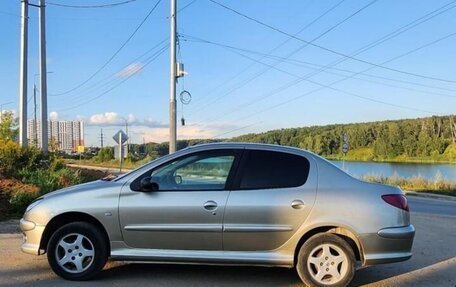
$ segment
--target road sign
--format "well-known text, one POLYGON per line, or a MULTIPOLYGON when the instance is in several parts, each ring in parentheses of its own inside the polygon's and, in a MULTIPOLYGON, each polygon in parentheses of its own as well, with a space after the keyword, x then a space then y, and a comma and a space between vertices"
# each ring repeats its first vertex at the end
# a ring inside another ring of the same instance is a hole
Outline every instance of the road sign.
POLYGON ((347 153, 349 149, 349 147, 348 143, 344 143, 342 146, 342 149, 343 153, 347 153))
POLYGON ((128 139, 128 137, 126 133, 121 130, 119 130, 113 137, 114 141, 118 144, 124 144, 128 139))
POLYGON ((78 145, 77 148, 77 152, 79 153, 83 153, 85 148, 83 145, 78 145))

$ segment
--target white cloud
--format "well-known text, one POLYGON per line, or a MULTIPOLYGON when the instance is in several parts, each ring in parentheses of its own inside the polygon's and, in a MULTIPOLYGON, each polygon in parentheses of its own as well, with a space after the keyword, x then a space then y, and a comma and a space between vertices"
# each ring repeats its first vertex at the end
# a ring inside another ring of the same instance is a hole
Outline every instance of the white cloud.
MULTIPOLYGON (((178 137, 180 140, 185 139, 208 139, 213 137, 217 133, 213 130, 208 130, 199 128, 201 127, 189 126, 185 126, 183 127, 178 127, 178 137)), ((164 142, 169 141, 169 128, 155 128, 155 129, 144 131, 142 132, 142 136, 146 142, 164 142)))
POLYGON ((144 66, 142 63, 138 62, 134 63, 133 63, 127 66, 118 72, 116 74, 117 77, 124 78, 129 77, 140 72, 143 68, 144 66))
POLYGON ((106 126, 113 125, 117 125, 119 124, 121 119, 120 118, 118 114, 114 112, 107 112, 103 114, 97 114, 90 116, 87 123, 90 125, 97 125, 106 126))
POLYGON ((59 119, 59 115, 58 112, 54 111, 52 111, 51 113, 50 111, 49 118, 49 119, 53 121, 57 121, 59 119))
POLYGON ((127 121, 129 126, 140 126, 152 128, 158 128, 167 127, 167 125, 149 118, 147 119, 139 119, 132 114, 126 116, 122 116, 114 112, 107 112, 103 114, 97 114, 90 116, 86 121, 87 125, 100 126, 124 126, 127 121))
MULTIPOLYGON (((115 112, 104 112, 106 113, 95 114, 88 117, 78 116, 78 118, 84 121, 87 127, 86 131, 87 135, 87 142, 98 146, 98 140, 99 128, 102 128, 106 135, 114 134, 119 128, 125 130, 125 121, 128 121, 128 131, 132 143, 142 143, 144 139, 147 142, 165 142, 169 140, 169 125, 151 118, 140 118, 132 114, 125 115, 121 115, 115 112)), ((213 122, 206 124, 194 124, 187 122, 186 126, 177 125, 178 139, 206 139, 230 137, 239 134, 245 133, 249 131, 250 126, 242 126, 234 124, 230 122, 213 122)))

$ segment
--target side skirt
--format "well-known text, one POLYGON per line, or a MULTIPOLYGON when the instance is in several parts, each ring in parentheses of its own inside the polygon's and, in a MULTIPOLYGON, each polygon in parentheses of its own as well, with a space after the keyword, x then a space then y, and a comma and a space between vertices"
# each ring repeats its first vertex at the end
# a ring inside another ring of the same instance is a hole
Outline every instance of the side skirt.
POLYGON ((234 265, 247 265, 270 266, 293 267, 294 256, 274 251, 249 251, 245 252, 235 251, 213 251, 191 250, 170 250, 148 249, 141 249, 131 248, 127 246, 122 242, 111 242, 111 258, 114 260, 151 262, 170 263, 205 264, 234 265))

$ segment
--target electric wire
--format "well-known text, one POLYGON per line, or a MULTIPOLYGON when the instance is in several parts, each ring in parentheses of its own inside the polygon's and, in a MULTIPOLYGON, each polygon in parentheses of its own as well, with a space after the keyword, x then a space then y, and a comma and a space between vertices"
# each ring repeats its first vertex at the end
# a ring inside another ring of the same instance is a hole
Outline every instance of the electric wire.
POLYGON ((456 80, 446 79, 415 73, 384 66, 365 60, 351 56, 346 54, 324 46, 317 44, 311 42, 299 37, 293 35, 283 30, 261 21, 238 11, 221 3, 214 0, 207 0, 223 8, 247 19, 256 23, 260 25, 268 28, 279 33, 287 36, 317 48, 340 56, 362 63, 377 67, 383 69, 399 73, 422 78, 444 82, 451 83, 456 83, 456 80))
POLYGON ((242 130, 252 126, 257 125, 263 122, 264 121, 258 121, 260 122, 256 122, 249 124, 248 125, 236 128, 222 133, 220 133, 212 137, 212 139, 214 139, 227 134, 232 133, 236 131, 242 130))
MULTIPOLYGON (((303 78, 307 81, 320 87, 311 91, 279 103, 262 110, 236 120, 236 122, 246 119, 264 112, 286 104, 296 100, 322 90, 326 88, 348 95, 365 100, 399 108, 432 114, 440 114, 440 113, 433 111, 407 106, 400 105, 359 95, 351 92, 332 87, 332 86, 348 79, 355 75, 352 75, 336 81, 330 84, 324 84, 311 80, 303 78)), ((395 60, 401 57, 405 56, 436 43, 444 40, 448 38, 456 35, 456 32, 447 35, 438 39, 402 54, 384 62, 382 64, 395 60)), ((295 74, 286 71, 276 67, 271 67, 274 69, 281 72, 297 78, 298 79, 302 79, 301 77, 295 74)), ((252 61, 256 61, 260 64, 270 66, 270 65, 266 63, 262 62, 240 53, 233 51, 235 53, 252 61)), ((244 107, 258 102, 256 100, 244 105, 244 107)), ((260 101, 267 97, 261 97, 260 101)), ((366 70, 375 68, 371 67, 366 70)))
MULTIPOLYGON (((60 109, 59 111, 65 111, 72 110, 92 102, 98 99, 104 95, 105 95, 124 83, 125 82, 135 75, 137 74, 135 73, 128 76, 114 86, 102 93, 88 100, 77 105, 72 106, 67 108, 60 109)), ((152 56, 145 62, 143 66, 139 68, 139 71, 143 70, 144 68, 155 60, 166 51, 169 47, 165 46, 167 47, 164 47, 158 52, 152 56)))
MULTIPOLYGON (((312 39, 309 43, 312 43, 316 41, 332 31, 358 14, 372 5, 379 0, 373 0, 368 3, 346 17, 312 39)), ((259 77, 271 69, 270 67, 266 67, 263 69, 252 77, 251 77, 246 81, 225 93, 219 96, 212 101, 207 104, 213 104, 227 95, 241 88, 250 82, 259 77)), ((304 44, 291 52, 287 54, 285 58, 288 58, 296 54, 308 46, 308 44, 304 44)), ((278 60, 271 66, 277 66, 283 61, 278 60)), ((341 1, 332 7, 337 7, 337 4, 341 4, 341 1)), ((302 30, 296 34, 295 35, 299 34, 302 30)), ((199 110, 204 107, 203 105, 199 110)), ((292 40, 289 37, 288 40, 292 40)))
POLYGON ((105 63, 99 68, 90 76, 85 80, 79 84, 72 88, 64 92, 53 94, 53 96, 59 96, 67 94, 74 91, 78 89, 94 78, 96 76, 110 63, 114 60, 114 59, 136 34, 147 20, 151 14, 155 11, 161 0, 158 0, 151 9, 145 17, 136 28, 133 32, 127 39, 105 63))
MULTIPOLYGON (((453 89, 420 83, 412 81, 403 80, 382 76, 360 72, 356 72, 352 70, 344 69, 333 67, 327 67, 327 66, 310 62, 291 58, 262 53, 260 52, 242 48, 202 39, 186 39, 187 41, 199 43, 204 43, 224 48, 228 50, 234 50, 251 54, 262 56, 263 60, 265 58, 276 60, 280 60, 285 63, 292 65, 309 69, 339 76, 347 76, 339 73, 326 71, 329 70, 353 74, 357 73, 361 76, 391 81, 435 89, 453 92, 456 92, 456 89, 453 89)), ((454 95, 445 94, 415 89, 411 89, 400 86, 394 86, 357 77, 353 77, 359 80, 395 87, 405 89, 407 89, 420 92, 433 94, 446 97, 455 98, 456 96, 454 95)))
MULTIPOLYGON (((330 7, 321 14, 308 23, 302 28, 297 32, 293 35, 299 35, 331 12, 341 5, 346 0, 341 0, 336 3, 330 7)), ((240 76, 251 68, 257 64, 255 63, 251 63, 244 68, 233 76, 226 80, 220 85, 213 89, 209 92, 204 94, 203 96, 199 98, 200 101, 208 97, 221 87, 224 86, 240 76)), ((267 54, 271 54, 279 49, 293 39, 288 38, 282 42, 270 50, 269 50, 267 54)), ((254 78, 249 78, 248 80, 243 82, 239 88, 239 84, 233 91, 236 90, 250 82, 254 78)), ((261 76, 261 74, 256 73, 255 78, 261 76)), ((259 60, 261 60, 265 57, 263 57, 259 60)))
MULTIPOLYGON (((99 81, 84 89, 80 92, 71 97, 70 101, 77 102, 82 99, 85 99, 87 95, 89 95, 95 91, 100 90, 116 82, 122 80, 117 76, 119 72, 118 70, 112 74, 99 81)), ((135 63, 142 58, 167 42, 169 38, 167 37, 162 40, 139 56, 127 63, 124 67, 127 67, 135 63)), ((64 103, 67 104, 67 102, 64 103)))
MULTIPOLYGON (((456 1, 452 1, 426 14, 391 32, 368 44, 351 53, 351 56, 355 56, 372 48, 379 45, 408 31, 413 28, 430 20, 456 7, 456 5, 453 5, 456 1)), ((346 57, 342 57, 334 61, 318 70, 305 76, 309 78, 318 74, 348 59, 346 57)), ((278 89, 287 88, 302 82, 298 80, 294 80, 284 85, 278 89)), ((209 42, 211 41, 203 40, 209 42)))
POLYGON ((128 0, 120 2, 95 5, 73 5, 65 4, 54 2, 46 2, 46 5, 48 5, 66 8, 88 9, 99 8, 111 8, 127 4, 137 1, 138 0, 128 0))

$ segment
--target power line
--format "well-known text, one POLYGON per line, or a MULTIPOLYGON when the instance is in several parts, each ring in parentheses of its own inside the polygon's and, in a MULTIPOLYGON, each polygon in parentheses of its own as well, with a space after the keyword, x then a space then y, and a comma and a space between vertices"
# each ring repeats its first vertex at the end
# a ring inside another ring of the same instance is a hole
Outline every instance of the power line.
POLYGON ((46 4, 48 5, 60 7, 69 8, 84 8, 88 9, 97 8, 110 8, 115 7, 137 1, 138 0, 128 0, 120 2, 95 5, 71 5, 59 3, 51 2, 47 2, 46 4))
MULTIPOLYGON (((321 87, 288 100, 282 102, 237 120, 238 121, 246 119, 256 115, 284 105, 288 103, 322 90, 326 88, 354 97, 373 102, 404 109, 428 113, 431 114, 439 114, 437 112, 406 106, 396 104, 367 97, 332 87, 334 85, 351 78, 358 74, 362 73, 376 67, 370 67, 362 71, 346 77, 327 85, 309 79, 305 77, 301 77, 295 74, 283 70, 247 56, 238 52, 233 52, 252 61, 255 61, 263 65, 268 66, 283 73, 290 75, 298 79, 291 82, 293 83, 298 83, 304 80, 313 84, 320 86, 321 87)), ((393 61, 436 43, 456 35, 456 32, 447 35, 424 45, 392 58, 382 63, 383 64, 393 61)), ((244 108, 267 98, 275 94, 282 92, 285 89, 278 89, 266 96, 259 97, 248 103, 233 109, 237 111, 241 108, 244 108)), ((225 116, 230 113, 224 113, 225 116)), ((217 119, 221 118, 223 116, 219 116, 217 119)))
MULTIPOLYGON (((369 101, 404 109, 428 113, 431 114, 440 114, 434 111, 427 110, 406 106, 400 105, 363 96, 336 88, 332 87, 334 85, 341 82, 346 80, 361 72, 355 74, 334 82, 330 84, 324 84, 311 80, 304 78, 292 73, 288 72, 276 67, 271 67, 274 69, 297 78, 299 80, 304 80, 321 87, 298 96, 269 107, 237 120, 238 121, 243 120, 264 112, 286 104, 293 101, 298 99, 309 95, 322 90, 326 88, 355 97, 369 101)), ((417 51, 430 45, 446 39, 452 36, 456 36, 456 32, 455 32, 438 39, 407 52, 382 63, 386 63, 392 61, 409 54, 417 51)), ((255 61, 263 65, 270 66, 269 64, 264 63, 243 54, 237 52, 233 52, 252 61, 255 61)), ((250 105, 258 101, 253 101, 248 104, 244 104, 243 107, 250 105)), ((263 100, 267 97, 263 97, 258 100, 263 100)), ((371 67, 366 70, 372 69, 375 67, 371 67)), ((274 94, 270 94, 268 97, 272 96, 274 94)))
MULTIPOLYGON (((110 85, 121 80, 118 76, 119 71, 116 72, 95 83, 78 93, 74 95, 71 99, 76 102, 82 99, 85 99, 87 95, 110 85)), ((127 67, 137 62, 137 61, 156 49, 158 47, 164 44, 168 40, 168 36, 151 48, 125 65, 127 67)), ((162 47, 157 51, 161 51, 162 47)), ((68 105, 68 101, 64 104, 68 105)))
MULTIPOLYGON (((373 48, 404 33, 415 27, 428 21, 456 7, 456 5, 450 6, 456 2, 455 0, 454 0, 426 14, 391 32, 368 44, 358 49, 350 54, 351 56, 355 56, 373 48)), ((309 78, 327 70, 344 61, 349 58, 342 57, 316 71, 312 73, 309 73, 304 77, 309 78)), ((278 90, 285 89, 300 83, 303 80, 294 80, 280 87, 278 90)), ((189 36, 190 37, 198 40, 203 42, 207 42, 213 44, 220 44, 205 40, 204 40, 189 36)), ((227 45, 223 45, 227 48, 234 49, 239 49, 239 48, 227 45)), ((455 91, 451 89, 438 88, 444 90, 455 91)), ((214 101, 210 104, 214 103, 221 98, 220 97, 214 101)), ((229 93, 224 94, 223 97, 232 92, 230 90, 229 93)), ((249 50, 243 49, 245 51, 250 52, 249 50)), ((438 87, 432 86, 436 89, 438 87)), ((305 47, 308 44, 304 44, 305 47)), ((424 84, 419 84, 422 86, 424 84)), ((278 92, 273 92, 274 94, 278 92)))
POLYGON ((107 61, 88 78, 76 86, 64 92, 53 94, 53 96, 58 96, 67 94, 79 88, 88 82, 92 79, 102 71, 120 52, 128 43, 135 35, 147 20, 157 7, 161 1, 162 0, 158 0, 145 17, 136 28, 133 32, 127 39, 116 51, 107 61))
POLYGON ((240 127, 230 130, 229 131, 218 134, 212 137, 212 139, 214 139, 221 136, 237 131, 242 130, 255 125, 262 123, 262 121, 258 121, 260 122, 255 122, 245 126, 240 127))
MULTIPOLYGON (((346 0, 341 0, 334 5, 330 7, 321 14, 308 23, 302 28, 297 32, 293 35, 298 35, 304 31, 324 17, 331 12, 341 5, 346 0)), ((256 65, 256 63, 252 63, 246 67, 232 77, 225 81, 220 85, 209 92, 204 94, 203 96, 199 98, 200 100, 209 96, 215 91, 233 80, 237 78, 252 67, 256 65)), ((288 38, 267 52, 269 55, 276 51, 293 39, 288 38)), ((260 72, 255 75, 254 78, 250 78, 242 83, 240 87, 239 85, 234 89, 232 89, 228 92, 230 93, 242 87, 255 78, 260 76, 262 73, 260 72)), ((267 56, 263 56, 260 60, 261 60, 267 56)))
MULTIPOLYGON (((346 17, 312 39, 309 43, 312 43, 316 41, 332 31, 358 14, 372 5, 379 0, 373 0, 368 3, 346 17)), ((252 77, 245 81, 239 86, 239 85, 233 89, 230 90, 226 93, 221 95, 211 102, 212 104, 216 102, 220 99, 227 95, 244 86, 248 83, 252 81, 257 78, 271 69, 270 67, 265 67, 263 70, 256 74, 252 77)), ((309 44, 304 44, 286 55, 286 59, 296 54, 305 48, 309 44)), ((326 15, 328 11, 331 11, 343 2, 339 2, 328 10, 322 15, 326 15)), ((283 60, 278 60, 271 66, 276 66, 280 64, 283 60)), ((306 25, 304 28, 294 35, 294 37, 310 26, 306 25)), ((288 41, 283 42, 283 44, 287 43, 292 38, 288 38, 288 41)), ((275 51, 273 49, 269 54, 275 51)), ((263 57, 259 60, 261 60, 265 57, 263 57)), ((314 23, 315 21, 310 22, 314 23)), ((318 17, 318 19, 322 17, 318 17)), ((281 45, 277 46, 280 47, 281 45)))
MULTIPOLYGON (((209 44, 227 49, 228 51, 234 50, 246 53, 257 55, 261 55, 262 59, 267 58, 277 60, 293 65, 309 69, 320 72, 323 72, 344 77, 347 76, 339 73, 331 72, 327 71, 328 69, 346 73, 354 74, 358 74, 363 76, 402 83, 424 87, 435 89, 443 90, 452 92, 456 92, 456 89, 452 89, 431 85, 424 84, 411 81, 396 79, 388 77, 371 74, 344 69, 332 67, 291 58, 262 53, 260 52, 247 49, 224 44, 194 37, 191 37, 196 40, 187 40, 193 42, 209 44)), ((445 94, 426 91, 414 89, 409 89, 405 87, 397 86, 392 86, 393 87, 428 93, 442 96, 454 98, 456 96, 452 95, 445 94)), ((390 86, 390 85, 383 83, 377 82, 357 77, 353 77, 359 80, 390 86)))
POLYGON ((401 70, 384 66, 365 60, 354 57, 321 45, 316 44, 293 35, 278 28, 261 21, 238 11, 214 0, 207 0, 223 8, 247 19, 277 32, 312 46, 320 49, 343 57, 366 64, 387 70, 399 73, 417 77, 433 80, 444 82, 452 83, 456 83, 455 80, 444 79, 415 73, 401 70))
MULTIPOLYGON (((117 84, 106 91, 84 102, 74 106, 62 109, 59 110, 61 111, 65 111, 74 109, 80 107, 89 103, 97 99, 110 92, 128 80, 133 76, 137 73, 135 73, 128 76, 117 84)), ((169 47, 164 47, 146 62, 145 63, 142 67, 140 67, 138 71, 139 71, 143 70, 146 66, 152 62, 165 52, 168 48, 169 47)))

